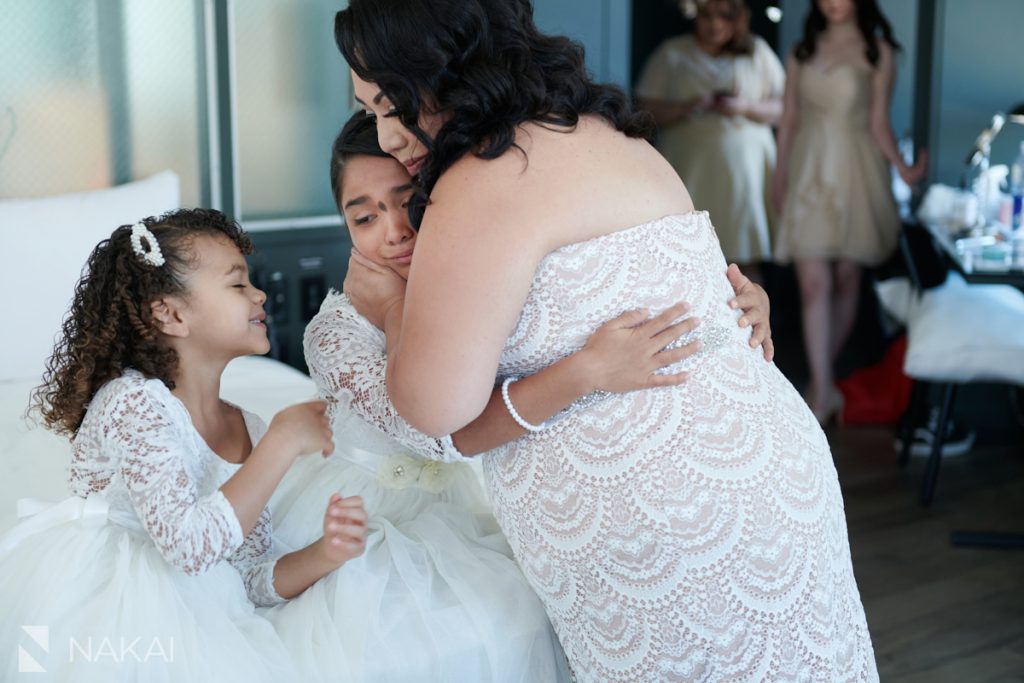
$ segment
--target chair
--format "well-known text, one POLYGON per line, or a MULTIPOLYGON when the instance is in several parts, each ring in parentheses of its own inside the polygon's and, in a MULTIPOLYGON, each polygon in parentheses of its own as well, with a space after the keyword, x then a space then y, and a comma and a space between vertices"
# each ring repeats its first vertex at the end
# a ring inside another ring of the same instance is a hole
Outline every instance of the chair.
POLYGON ((922 505, 930 505, 934 497, 942 456, 946 425, 952 414, 959 385, 980 381, 1024 385, 1024 293, 1006 285, 974 285, 966 283, 956 271, 950 271, 944 252, 924 226, 908 224, 902 229, 899 244, 908 269, 910 284, 906 314, 908 344, 903 371, 915 382, 908 417, 904 422, 903 445, 900 461, 904 466, 909 459, 913 431, 925 413, 929 386, 937 386, 940 395, 937 428, 926 466, 920 497, 922 505))

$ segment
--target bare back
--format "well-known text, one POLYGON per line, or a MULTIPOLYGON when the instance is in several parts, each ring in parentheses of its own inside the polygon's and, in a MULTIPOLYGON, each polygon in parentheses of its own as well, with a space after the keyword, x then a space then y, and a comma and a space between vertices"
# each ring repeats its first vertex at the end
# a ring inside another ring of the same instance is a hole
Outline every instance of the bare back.
POLYGON ((389 393, 400 414, 420 431, 438 436, 457 431, 479 415, 490 396, 501 352, 519 317, 539 263, 549 253, 568 244, 582 242, 667 216, 688 213, 694 206, 681 180, 665 159, 646 141, 628 138, 597 117, 585 117, 574 130, 552 129, 533 123, 521 126, 516 140, 521 150, 514 147, 491 161, 466 154, 439 178, 424 216, 408 281, 398 341, 389 353, 389 393))
POLYGON ((591 116, 582 119, 576 130, 554 129, 533 123, 522 126, 516 140, 527 155, 525 165, 521 153, 513 149, 507 152, 520 167, 521 197, 543 197, 543 201, 526 200, 520 205, 521 219, 532 226, 544 225, 542 232, 549 238, 548 250, 597 237, 668 215, 687 213, 694 208, 689 194, 675 171, 655 148, 643 139, 629 138, 598 118, 591 116))

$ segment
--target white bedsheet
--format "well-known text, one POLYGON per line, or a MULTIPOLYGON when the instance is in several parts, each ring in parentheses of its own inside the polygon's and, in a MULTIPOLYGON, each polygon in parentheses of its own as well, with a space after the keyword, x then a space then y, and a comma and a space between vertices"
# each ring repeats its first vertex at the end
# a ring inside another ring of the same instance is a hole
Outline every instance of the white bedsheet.
MULTIPOLYGON (((0 382, 0 534, 16 522, 15 505, 18 498, 29 497, 57 501, 67 497, 66 469, 69 462, 70 446, 68 440, 39 427, 30 425, 24 418, 32 390, 38 382, 27 380, 0 382)), ((264 357, 247 357, 234 360, 225 371, 222 382, 222 397, 259 415, 268 422, 277 411, 291 404, 316 398, 316 387, 309 377, 285 364, 264 357)))

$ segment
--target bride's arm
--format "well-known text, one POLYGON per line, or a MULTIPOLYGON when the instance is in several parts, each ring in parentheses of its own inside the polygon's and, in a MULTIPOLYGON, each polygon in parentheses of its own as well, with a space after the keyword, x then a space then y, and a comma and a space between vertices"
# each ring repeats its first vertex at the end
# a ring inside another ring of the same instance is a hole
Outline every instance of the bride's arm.
MULTIPOLYGON (((514 331, 540 259, 563 243, 577 241, 583 235, 565 233, 564 226, 547 214, 551 208, 542 200, 561 190, 549 185, 557 165, 548 160, 545 174, 524 173, 523 156, 511 151, 496 160, 487 161, 471 157, 462 159, 437 182, 420 231, 405 293, 394 296, 374 324, 384 330, 387 341, 386 389, 396 410, 415 428, 429 435, 451 434, 465 427, 484 412, 491 401, 501 353, 509 335, 514 331)), ((563 205, 599 205, 602 199, 583 186, 566 183, 560 188, 572 195, 571 200, 555 197, 563 205)))
MULTIPOLYGON (((652 338, 685 311, 674 306, 637 329, 643 319, 633 311, 607 323, 593 334, 583 349, 516 383, 509 390, 512 404, 526 421, 535 424, 546 421, 578 399, 596 390, 621 392, 680 383, 686 378, 682 375, 674 376, 651 375, 653 371, 693 354, 700 348, 691 344, 683 355, 658 353, 665 345, 693 329, 698 321, 689 318, 687 325, 677 326, 668 334, 659 335, 661 342, 646 348, 644 340, 652 338), (639 332, 646 328, 648 335, 623 336, 624 329, 639 332)), ((526 430, 511 417, 500 390, 494 389, 481 415, 450 436, 461 453, 471 455, 490 450, 524 434, 526 430)), ((752 347, 761 346, 765 360, 772 361, 774 350, 770 327, 769 300, 763 288, 752 282, 732 263, 726 273, 736 296, 728 305, 743 312, 738 321, 739 326, 754 328, 749 342, 752 347)), ((400 334, 404 299, 394 298, 374 324, 389 331, 388 355, 395 353, 395 335, 400 334)), ((350 280, 378 276, 390 277, 388 272, 366 260, 355 257, 349 266, 350 280)), ((386 355, 380 362, 387 363, 386 355)))
POLYGON ((525 219, 523 211, 516 200, 516 177, 522 170, 522 156, 510 152, 491 162, 457 163, 436 185, 421 228, 404 299, 396 299, 383 316, 380 324, 387 337, 387 390, 396 410, 415 428, 434 437, 455 432, 469 424, 483 412, 491 398, 501 352, 526 300, 537 264, 554 245, 543 233, 543 226, 525 219), (498 180, 507 181, 504 192, 488 189, 495 174, 493 168, 482 169, 484 163, 507 167, 498 180), (472 177, 483 171, 492 178, 472 177))
MULTIPOLYGON (((388 398, 384 379, 386 359, 380 337, 344 298, 329 300, 307 328, 304 343, 309 372, 329 400, 350 406, 363 419, 423 457, 438 460, 454 460, 488 451, 525 434, 527 430, 514 420, 507 409, 500 389, 493 390, 483 414, 449 437, 434 439, 416 431, 398 415, 388 398)), ((685 313, 685 306, 677 306, 649 319, 639 312, 626 313, 600 327, 581 350, 528 377, 514 383, 508 388, 510 399, 522 418, 535 425, 546 421, 578 399, 598 389, 620 392, 684 382, 686 374, 660 375, 653 372, 695 353, 699 346, 692 344, 663 353, 661 348, 697 326, 692 318, 674 326, 672 322, 685 313)))
MULTIPOLYGON (((387 389, 394 406, 411 425, 428 434, 447 434, 465 427, 484 411, 490 399, 506 339, 514 331, 541 258, 563 244, 584 239, 589 235, 580 225, 610 218, 595 208, 605 200, 597 187, 566 181, 559 162, 549 156, 543 160, 544 171, 532 171, 542 154, 534 147, 529 165, 515 150, 491 161, 466 156, 445 173, 433 190, 420 232, 404 298, 397 296, 380 320, 388 341, 387 389), (567 206, 582 206, 573 223, 565 223, 564 214, 567 206), (552 182, 557 175, 565 182, 552 182)), ((653 193, 644 200, 659 201, 653 193)))
POLYGON ((359 315, 344 296, 331 295, 306 329, 304 336, 304 353, 309 373, 332 410, 350 409, 377 429, 422 457, 440 461, 458 461, 465 457, 454 446, 450 437, 432 438, 412 428, 397 412, 389 399, 385 384, 386 361, 383 336, 366 319, 359 315))
MULTIPOLYGON (((659 370, 699 351, 699 342, 693 342, 677 349, 664 350, 666 346, 694 329, 699 321, 691 317, 677 324, 672 323, 686 313, 687 305, 672 306, 652 319, 643 311, 630 311, 602 325, 588 340, 584 348, 527 377, 510 384, 507 389, 510 402, 521 418, 533 425, 541 424, 567 408, 578 399, 599 390, 619 393, 654 387, 676 385, 685 381, 687 373, 657 374, 659 370)), ((496 387, 481 414, 466 426, 451 435, 455 445, 465 454, 477 453, 492 449, 525 434, 527 430, 512 417, 501 389, 496 387)))

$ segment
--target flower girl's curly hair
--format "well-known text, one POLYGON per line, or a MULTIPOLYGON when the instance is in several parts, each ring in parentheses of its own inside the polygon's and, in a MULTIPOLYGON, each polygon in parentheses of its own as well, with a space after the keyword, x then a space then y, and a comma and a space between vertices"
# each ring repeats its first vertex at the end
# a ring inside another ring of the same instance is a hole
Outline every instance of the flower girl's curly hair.
POLYGON ((73 436, 77 433, 89 403, 102 385, 120 376, 126 368, 134 368, 147 377, 161 379, 170 389, 174 386, 172 378, 178 363, 177 353, 164 343, 152 320, 151 302, 166 296, 187 296, 187 275, 196 265, 198 255, 192 249, 195 238, 202 235, 228 238, 245 255, 253 251, 249 237, 235 221, 213 209, 183 209, 141 222, 156 239, 163 261, 161 265, 155 265, 138 252, 132 242, 133 226, 123 225, 95 247, 86 264, 54 350, 47 362, 42 385, 34 390, 30 411, 39 412, 46 427, 58 433, 73 436))

